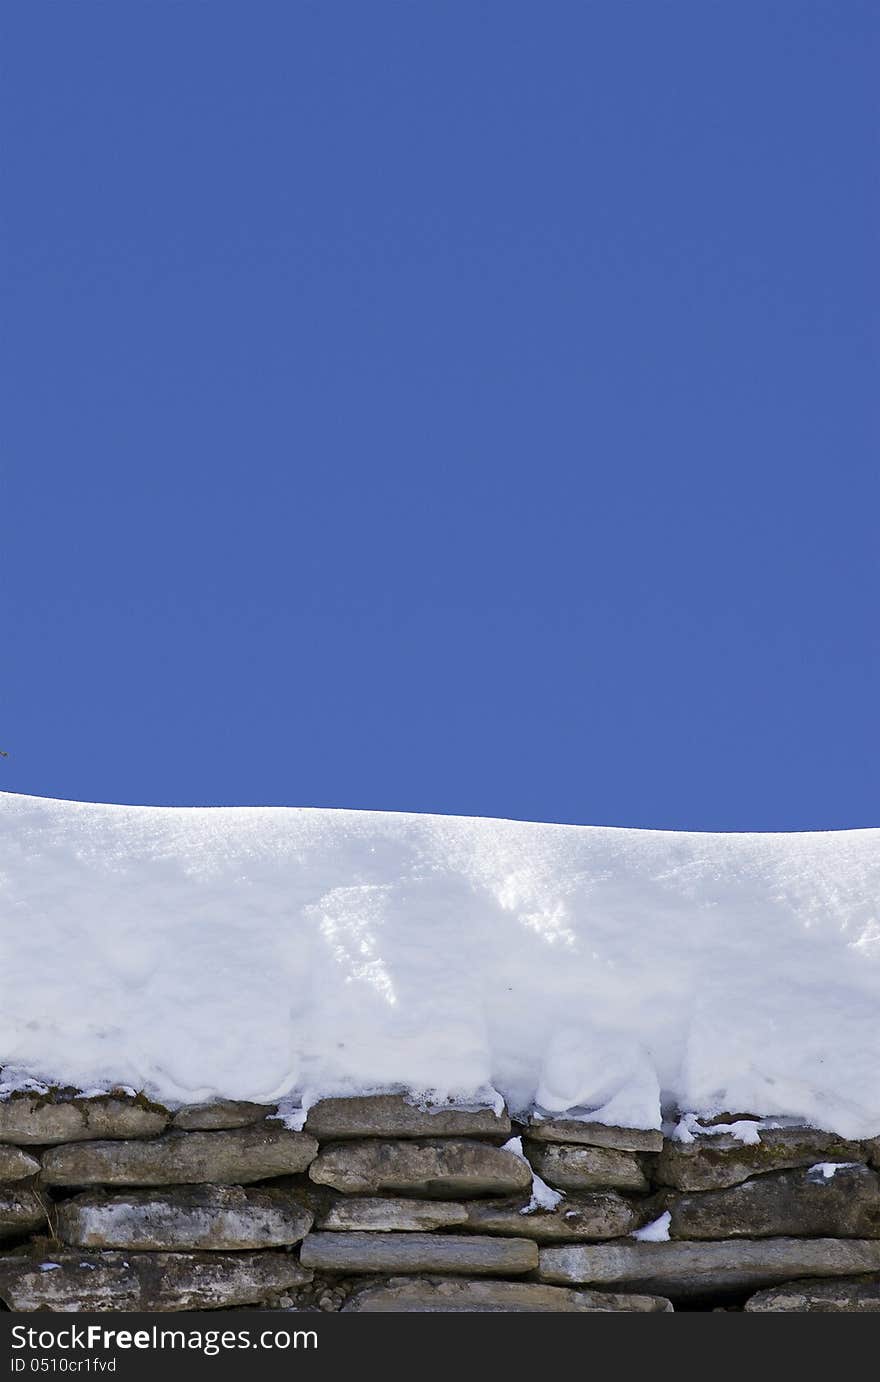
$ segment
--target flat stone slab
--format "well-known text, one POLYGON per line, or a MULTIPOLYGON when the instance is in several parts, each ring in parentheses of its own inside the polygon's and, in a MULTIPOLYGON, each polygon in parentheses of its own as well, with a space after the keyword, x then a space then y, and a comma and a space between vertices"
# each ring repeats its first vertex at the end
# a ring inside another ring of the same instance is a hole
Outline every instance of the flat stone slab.
POLYGON ((46 1145, 102 1138, 134 1138, 155 1136, 163 1131, 169 1122, 169 1113, 139 1096, 129 1097, 110 1095, 87 1098, 58 1098, 30 1093, 15 1093, 0 1102, 0 1141, 21 1145, 46 1145))
POLYGON ((880 1174, 859 1163, 832 1171, 833 1164, 822 1164, 815 1170, 794 1170, 765 1174, 728 1189, 687 1194, 669 1201, 667 1207, 671 1213, 670 1236, 674 1239, 711 1239, 797 1236, 812 1237, 880 1238, 880 1174))
POLYGON ((288 1252, 236 1253, 152 1253, 88 1252, 64 1250, 37 1258, 20 1256, 0 1258, 0 1298, 11 1311, 87 1312, 96 1311, 174 1311, 222 1309, 262 1302, 266 1298, 311 1281, 313 1275, 288 1252))
POLYGON ((133 1191, 122 1195, 91 1191, 57 1205, 58 1234, 63 1242, 76 1246, 112 1249, 238 1251, 284 1246, 299 1242, 311 1228, 314 1216, 287 1191, 276 1189, 245 1190, 239 1187, 202 1185, 163 1191, 133 1191))
POLYGON ((856 1162, 865 1160, 862 1144, 841 1139, 832 1134, 805 1127, 761 1129, 760 1142, 753 1144, 744 1143, 728 1133, 700 1136, 690 1143, 666 1140, 652 1172, 657 1183, 683 1190, 705 1190, 725 1188, 742 1182, 754 1175, 826 1162, 856 1162))
POLYGON ((468 1208, 462 1203, 400 1198, 353 1197, 337 1200, 324 1215, 318 1218, 317 1227, 324 1231, 426 1232, 441 1228, 465 1225, 468 1221, 468 1208))
POLYGON ((744 1309, 749 1312, 815 1312, 880 1313, 880 1276, 842 1277, 831 1281, 813 1280, 794 1281, 757 1293, 746 1302, 744 1309))
POLYGON ((541 1118, 534 1115, 530 1118, 527 1134, 528 1138, 535 1141, 578 1144, 624 1151, 654 1153, 661 1151, 664 1137, 660 1131, 634 1129, 563 1118, 541 1118))
POLYGON ((526 1213, 528 1201, 523 1199, 500 1202, 475 1201, 470 1203, 467 1221, 467 1228, 483 1233, 527 1237, 537 1242, 559 1242, 600 1240, 625 1236, 644 1222, 644 1215, 615 1191, 599 1191, 566 1195, 553 1210, 536 1210, 526 1213))
POLYGON ((639 1192, 646 1192, 650 1187, 641 1164, 635 1154, 607 1148, 530 1141, 524 1143, 526 1154, 535 1171, 552 1186, 564 1190, 587 1190, 609 1188, 639 1192))
POLYGON ((40 1168, 39 1160, 25 1152, 19 1146, 0 1145, 0 1184, 18 1181, 29 1177, 37 1173, 40 1168))
POLYGON ((384 1191, 394 1194, 456 1199, 462 1197, 515 1195, 530 1191, 532 1177, 529 1165, 513 1153, 480 1141, 392 1141, 365 1140, 331 1143, 322 1147, 308 1174, 315 1183, 329 1185, 344 1193, 374 1195, 384 1191))
POLYGON ((46 1224, 46 1212, 39 1196, 30 1187, 14 1185, 0 1186, 0 1239, 8 1239, 20 1236, 46 1224))
POLYGON ((395 1093, 362 1097, 322 1099, 309 1109, 304 1130, 323 1141, 366 1137, 399 1138, 470 1137, 495 1137, 505 1140, 511 1133, 511 1122, 506 1112, 500 1114, 491 1108, 468 1109, 450 1105, 422 1108, 407 1101, 404 1096, 395 1093))
POLYGON ((263 1105, 244 1101, 218 1100, 210 1103, 188 1105, 177 1110, 172 1119, 172 1126, 177 1129, 192 1131, 209 1131, 233 1129, 250 1125, 266 1118, 274 1109, 275 1105, 263 1105))
POLYGON ((772 1238, 768 1239, 712 1242, 625 1242, 541 1248, 538 1279, 544 1282, 619 1287, 672 1297, 716 1297, 722 1294, 754 1290, 797 1277, 831 1277, 880 1272, 880 1244, 877 1240, 772 1238))
POLYGON ((392 1279, 382 1285, 366 1287, 352 1294, 343 1307, 343 1312, 438 1313, 545 1313, 670 1312, 673 1308, 670 1301, 661 1297, 581 1291, 520 1281, 467 1280, 421 1277, 392 1279))
POLYGON ((43 1155, 42 1178, 46 1185, 85 1186, 97 1184, 112 1186, 213 1183, 243 1184, 304 1171, 318 1152, 318 1143, 305 1133, 288 1131, 276 1123, 264 1123, 233 1130, 209 1132, 171 1132, 158 1139, 135 1141, 110 1141, 81 1143, 52 1148, 43 1155))
POLYGON ((379 1233, 369 1232, 333 1233, 314 1232, 307 1237, 300 1252, 303 1265, 317 1270, 344 1273, 421 1272, 501 1275, 530 1272, 538 1266, 538 1250, 535 1243, 525 1239, 446 1235, 430 1233, 379 1233))

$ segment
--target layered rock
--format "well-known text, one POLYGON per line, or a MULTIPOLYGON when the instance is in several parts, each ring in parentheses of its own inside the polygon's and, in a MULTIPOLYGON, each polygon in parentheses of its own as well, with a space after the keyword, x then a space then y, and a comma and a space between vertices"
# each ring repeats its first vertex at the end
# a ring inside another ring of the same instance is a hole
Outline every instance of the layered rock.
POLYGON ((526 1239, 447 1235, 434 1233, 312 1232, 303 1244, 301 1254, 302 1265, 316 1270, 346 1273, 378 1273, 417 1272, 450 1274, 503 1275, 529 1272, 538 1267, 538 1250, 535 1243, 526 1239))
POLYGON ((602 1147, 527 1141, 524 1145, 529 1161, 541 1177, 553 1187, 564 1190, 586 1190, 610 1188, 641 1193, 648 1191, 650 1186, 640 1161, 635 1154, 602 1147))
POLYGON ((183 1132, 173 1131, 155 1140, 85 1142, 52 1148, 43 1156, 42 1179, 46 1185, 77 1186, 100 1185, 131 1186, 214 1183, 219 1184, 243 1184, 305 1171, 319 1150, 315 1139, 304 1133, 288 1131, 277 1123, 263 1123, 227 1131, 183 1132))
POLYGON ((659 1131, 635 1129, 567 1118, 533 1116, 529 1119, 528 1138, 534 1141, 561 1143, 571 1143, 631 1152, 656 1153, 663 1148, 663 1134, 659 1131))
POLYGON ((170 1116, 167 1111, 139 1096, 106 1095, 88 1098, 62 1098, 29 1093, 15 1093, 0 1102, 0 1141, 21 1145, 47 1145, 93 1139, 117 1139, 151 1137, 161 1133, 168 1124, 170 1116))
POLYGON ((0 1297, 12 1311, 174 1311, 223 1309, 252 1304, 311 1281, 313 1275, 288 1252, 241 1252, 233 1254, 172 1252, 152 1253, 88 1252, 64 1250, 36 1258, 19 1256, 0 1258, 0 1297))
POLYGON ((470 1212, 463 1203, 399 1198, 352 1197, 338 1199, 317 1221, 317 1227, 324 1231, 424 1232, 467 1224, 470 1212))
POLYGON ((135 1191, 125 1194, 88 1192, 60 1204, 57 1211, 58 1235, 64 1243, 83 1247, 140 1249, 158 1251, 174 1249, 228 1251, 261 1249, 296 1244, 309 1232, 314 1215, 295 1200, 289 1192, 278 1189, 245 1190, 239 1187, 201 1185, 162 1191, 135 1191))
POLYGON ((387 1139, 448 1137, 459 1138, 489 1137, 502 1140, 510 1136, 510 1117, 491 1108, 468 1109, 452 1105, 421 1107, 396 1093, 362 1097, 322 1099, 309 1108, 304 1130, 321 1140, 378 1137, 387 1139))
POLYGON ((384 1141, 364 1140, 332 1143, 323 1148, 308 1170, 311 1180, 346 1193, 372 1195, 387 1191, 393 1194, 446 1198, 513 1195, 529 1190, 532 1178, 529 1166, 513 1153, 482 1142, 458 1140, 384 1141))
POLYGON ((620 1312, 652 1313, 672 1311, 672 1304, 662 1297, 580 1291, 526 1282, 512 1282, 492 1280, 451 1280, 442 1278, 392 1279, 382 1285, 366 1287, 350 1296, 342 1312, 499 1313, 597 1313, 620 1312))
POLYGON ((39 1160, 25 1152, 17 1146, 5 1145, 0 1145, 0 1184, 15 1182, 33 1176, 41 1169, 39 1160))
POLYGON ((619 1287, 677 1298, 690 1296, 704 1298, 752 1290, 797 1277, 828 1277, 880 1272, 880 1240, 771 1238, 758 1240, 687 1242, 628 1242, 541 1248, 538 1279, 549 1283, 584 1284, 619 1287))
POLYGON ((832 1280, 798 1280, 759 1292, 747 1301, 744 1308, 749 1312, 880 1313, 880 1276, 842 1277, 832 1280))
POLYGON ((727 1189, 682 1195, 669 1201, 671 1238, 691 1240, 788 1236, 880 1238, 880 1174, 859 1163, 837 1167, 830 1163, 813 1169, 767 1173, 727 1189))
POLYGON ((184 1106, 177 1110, 172 1119, 172 1127, 188 1131, 208 1131, 233 1129, 250 1125, 264 1119, 273 1111, 273 1107, 250 1102, 227 1100, 217 1100, 210 1103, 184 1106))

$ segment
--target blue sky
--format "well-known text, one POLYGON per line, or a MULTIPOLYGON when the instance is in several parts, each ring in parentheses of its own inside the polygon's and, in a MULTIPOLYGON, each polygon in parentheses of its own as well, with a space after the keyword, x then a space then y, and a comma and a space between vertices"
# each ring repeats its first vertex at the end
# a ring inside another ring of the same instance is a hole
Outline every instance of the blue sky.
POLYGON ((52 5, 36 0, 3 13, 3 673, 0 682, 0 786, 33 794, 142 803, 333 805, 691 829, 807 829, 880 824, 878 780, 878 518, 876 81, 880 9, 857 0, 487 3, 149 3, 52 5))

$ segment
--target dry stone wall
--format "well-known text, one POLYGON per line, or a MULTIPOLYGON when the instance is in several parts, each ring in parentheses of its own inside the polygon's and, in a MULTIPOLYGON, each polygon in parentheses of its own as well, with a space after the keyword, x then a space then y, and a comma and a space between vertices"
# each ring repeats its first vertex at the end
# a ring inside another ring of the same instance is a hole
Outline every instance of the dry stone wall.
POLYGON ((709 1127, 691 1141, 564 1118, 533 1118, 523 1126, 490 1109, 421 1109, 395 1094, 321 1101, 310 1109, 302 1131, 291 1131, 263 1105, 224 1101, 172 1111, 124 1093, 85 1099, 56 1091, 14 1094, 0 1103, 0 1302, 12 1311, 212 1310, 251 1306, 292 1311, 401 1312, 660 1312, 711 1308, 753 1311, 880 1311, 880 1141, 849 1142, 809 1128, 754 1126, 752 1142, 709 1127), (532 1174, 559 1193, 556 1203, 532 1174))

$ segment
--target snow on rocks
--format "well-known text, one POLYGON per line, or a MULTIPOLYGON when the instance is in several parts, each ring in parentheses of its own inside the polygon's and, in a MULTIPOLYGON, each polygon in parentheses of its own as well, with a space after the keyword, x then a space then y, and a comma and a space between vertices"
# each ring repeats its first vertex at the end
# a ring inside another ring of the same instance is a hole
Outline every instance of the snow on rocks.
POLYGON ((841 1163, 862 1161, 863 1157, 861 1145, 809 1127, 767 1127, 761 1129, 754 1140, 745 1141, 731 1133, 723 1132, 685 1142, 666 1140, 653 1172, 658 1182, 682 1190, 705 1190, 726 1188, 760 1173, 813 1165, 821 1157, 838 1159, 841 1163))
POLYGON ((588 1120, 581 1121, 575 1118, 564 1118, 547 1117, 539 1113, 534 1113, 529 1120, 527 1136, 533 1141, 568 1143, 633 1152, 659 1152, 663 1145, 662 1131, 604 1125, 588 1120))
POLYGON ((288 1310, 636 1311, 712 1305, 759 1310, 874 1310, 880 1270, 880 979, 871 929, 880 878, 876 831, 833 836, 698 836, 325 811, 186 811, 99 807, 0 796, 0 1238, 0 1302, 12 1309, 218 1309, 250 1304, 288 1310))
MULTIPOLYGON (((724 835, 579 827, 406 814, 276 808, 183 809, 93 805, 6 795, 0 797, 0 906, 4 954, 0 1046, 6 1084, 39 1081, 84 1090, 127 1084, 168 1108, 223 1099, 268 1104, 293 1095, 306 1108, 322 1098, 406 1090, 434 1101, 473 1104, 478 1091, 497 1090, 515 1114, 539 1106, 555 1117, 582 1109, 594 1123, 658 1131, 663 1103, 708 1114, 745 1109, 821 1127, 851 1141, 877 1136, 880 1128, 880 974, 876 962, 876 899, 880 892, 880 833, 870 830, 809 834, 724 835)), ((103 1136, 157 1135, 154 1127, 103 1132, 103 1136)), ((44 1141, 72 1141, 76 1132, 65 1124, 44 1141)))
POLYGON ((665 1242, 670 1240, 671 1213, 666 1211, 649 1223, 638 1229, 634 1230, 630 1236, 634 1239, 641 1242, 665 1242))
POLYGON ((510 1135, 511 1121, 503 1108, 486 1107, 470 1109, 458 1106, 417 1105, 399 1093, 363 1097, 322 1099, 308 1109, 304 1125, 305 1131, 324 1140, 373 1137, 391 1138, 474 1137, 504 1138, 510 1135))

